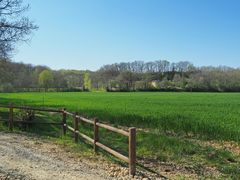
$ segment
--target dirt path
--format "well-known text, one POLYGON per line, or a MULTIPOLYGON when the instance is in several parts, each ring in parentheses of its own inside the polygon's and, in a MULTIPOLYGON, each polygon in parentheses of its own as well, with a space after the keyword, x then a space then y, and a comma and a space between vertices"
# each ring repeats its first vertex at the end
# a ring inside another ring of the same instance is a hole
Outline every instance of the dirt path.
POLYGON ((56 145, 41 139, 37 138, 29 137, 24 135, 4 133, 0 132, 0 179, 27 179, 45 180, 49 179, 54 180, 65 179, 69 180, 78 179, 113 179, 113 177, 110 177, 102 167, 88 160, 77 159, 73 159, 69 153, 62 150, 56 145))

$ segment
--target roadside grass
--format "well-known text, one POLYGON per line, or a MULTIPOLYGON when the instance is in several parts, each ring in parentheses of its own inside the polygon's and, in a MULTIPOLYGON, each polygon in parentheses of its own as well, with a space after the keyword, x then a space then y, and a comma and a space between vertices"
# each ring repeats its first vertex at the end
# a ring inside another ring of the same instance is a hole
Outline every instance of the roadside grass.
MULTIPOLYGON (((239 118, 240 112, 240 94, 236 93, 225 93, 221 94, 215 93, 45 93, 16 93, 14 94, 0 94, 0 104, 7 104, 11 102, 18 105, 40 106, 60 108, 66 107, 70 111, 74 112, 76 111, 89 118, 98 117, 101 122, 109 123, 117 127, 119 126, 124 128, 134 126, 138 128, 137 135, 137 157, 142 162, 146 161, 171 162, 191 169, 200 176, 205 176, 206 167, 213 167, 223 174, 221 178, 240 179, 240 157, 226 149, 217 149, 212 145, 204 146, 197 142, 210 140, 219 141, 234 141, 240 144, 240 122, 239 118)), ((80 151, 83 155, 94 157, 92 146, 83 142, 81 138, 77 146, 71 138, 72 134, 69 131, 67 137, 62 137, 61 131, 61 127, 41 125, 33 125, 27 131, 46 137, 53 138, 56 142, 65 147, 69 147, 77 152, 80 151)), ((100 141, 127 156, 127 138, 100 128, 100 141)), ((38 113, 37 121, 46 121, 61 122, 61 115, 38 113)), ((79 123, 80 131, 93 138, 93 127, 84 123, 79 123)), ((8 114, 6 110, 0 109, 0 116, 8 119, 8 114)), ((120 163, 122 162, 110 156, 105 156, 114 161, 120 163)), ((68 124, 72 124, 73 119, 68 116, 68 124)), ((0 130, 6 130, 6 127, 0 123, 0 130)), ((104 155, 104 151, 99 151, 104 155)))
POLYGON ((146 159, 149 159, 149 161, 155 161, 174 162, 178 164, 181 164, 188 167, 193 167, 193 166, 197 167, 196 172, 198 172, 200 176, 204 174, 204 168, 202 170, 198 167, 204 167, 204 166, 212 167, 216 167, 219 172, 226 175, 226 177, 230 177, 234 179, 240 179, 240 157, 227 150, 223 149, 217 149, 212 146, 203 146, 192 139, 181 137, 171 136, 167 136, 163 134, 143 133, 138 133, 138 147, 140 146, 142 148, 139 148, 137 154, 140 155, 146 159))

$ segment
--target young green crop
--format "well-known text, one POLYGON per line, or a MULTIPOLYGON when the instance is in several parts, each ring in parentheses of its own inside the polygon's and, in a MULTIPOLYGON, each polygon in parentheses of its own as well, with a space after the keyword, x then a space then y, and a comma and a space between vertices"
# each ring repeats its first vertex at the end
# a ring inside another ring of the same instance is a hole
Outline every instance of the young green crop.
POLYGON ((4 94, 0 94, 0 103, 5 103, 14 102, 15 104, 19 104, 35 106, 47 106, 60 108, 65 107, 69 110, 74 111, 78 111, 86 116, 93 117, 97 116, 102 121, 109 122, 117 125, 126 126, 135 126, 139 128, 145 128, 157 130, 161 132, 169 132, 173 133, 199 136, 210 139, 219 139, 240 141, 240 93, 161 93, 155 92, 157 93, 26 93, 4 94))

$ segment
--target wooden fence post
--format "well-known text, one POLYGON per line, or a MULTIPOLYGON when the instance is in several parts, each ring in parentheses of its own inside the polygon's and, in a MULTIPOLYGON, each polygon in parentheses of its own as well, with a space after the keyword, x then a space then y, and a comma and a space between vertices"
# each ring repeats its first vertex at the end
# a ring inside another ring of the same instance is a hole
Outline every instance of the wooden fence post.
POLYGON ((98 119, 96 118, 94 118, 94 152, 96 153, 98 149, 97 144, 96 146, 96 142, 100 141, 99 140, 99 127, 97 125, 98 119))
POLYGON ((9 130, 12 131, 13 131, 13 104, 11 103, 9 107, 9 130))
POLYGON ((76 144, 78 141, 78 139, 79 135, 78 137, 79 128, 78 123, 79 121, 77 117, 78 113, 76 111, 74 121, 74 139, 76 144))
POLYGON ((136 171, 136 128, 129 128, 129 174, 133 176, 135 175, 136 171))
POLYGON ((64 107, 62 114, 62 128, 63 134, 65 137, 67 128, 66 125, 66 112, 65 114, 66 109, 64 107))

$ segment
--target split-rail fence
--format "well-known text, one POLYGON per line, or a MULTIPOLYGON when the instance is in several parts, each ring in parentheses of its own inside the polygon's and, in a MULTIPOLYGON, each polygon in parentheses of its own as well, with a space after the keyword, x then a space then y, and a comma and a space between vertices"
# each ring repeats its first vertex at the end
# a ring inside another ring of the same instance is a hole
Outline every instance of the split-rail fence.
POLYGON ((121 129, 102 123, 101 124, 97 118, 95 118, 92 120, 86 118, 82 116, 77 113, 73 113, 69 112, 64 108, 60 110, 55 109, 51 109, 31 107, 21 106, 16 106, 12 104, 8 105, 0 105, 0 108, 5 108, 9 109, 9 120, 0 119, 0 121, 4 121, 8 123, 9 130, 13 132, 14 123, 19 123, 28 124, 34 123, 39 124, 43 124, 60 125, 62 128, 62 133, 65 137, 67 130, 71 131, 74 135, 74 139, 75 143, 78 143, 79 137, 83 138, 93 145, 94 151, 97 152, 99 147, 104 150, 116 157, 124 161, 129 164, 129 174, 134 176, 136 172, 136 128, 133 127, 128 129, 128 131, 121 129), (108 130, 122 135, 128 137, 128 157, 118 152, 103 144, 99 142, 100 136, 99 138, 99 128, 103 128, 108 130), (42 122, 30 121, 14 120, 14 109, 23 110, 27 110, 45 112, 54 113, 58 113, 62 115, 62 119, 61 122, 42 122), (79 122, 84 122, 93 125, 93 138, 86 135, 79 131, 79 122), (68 126, 67 116, 71 116, 74 119, 72 128, 69 124, 68 126))

